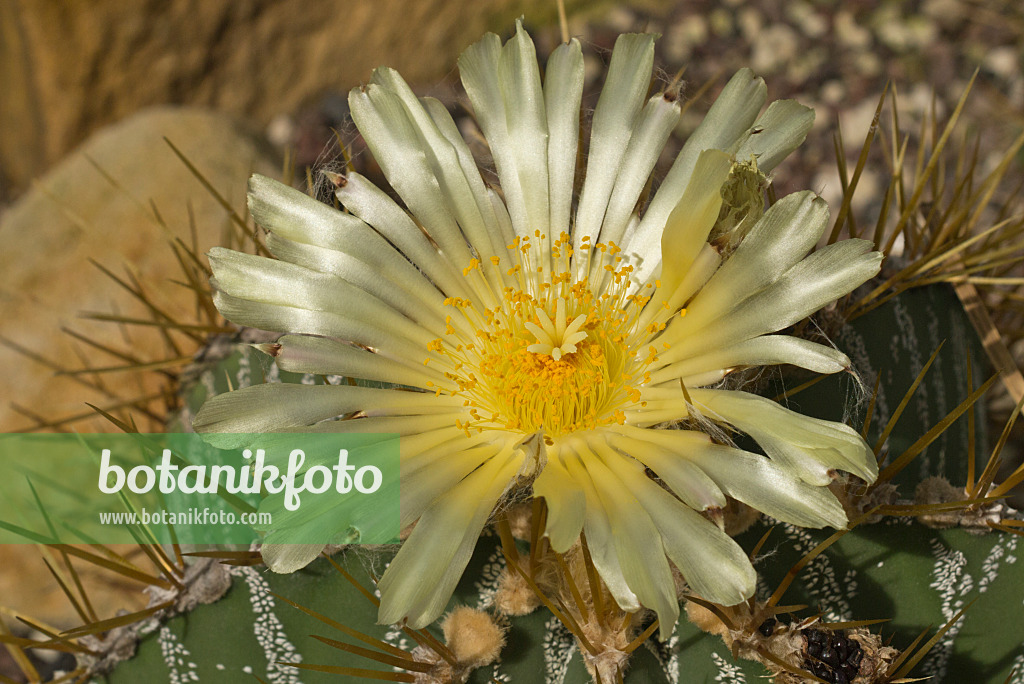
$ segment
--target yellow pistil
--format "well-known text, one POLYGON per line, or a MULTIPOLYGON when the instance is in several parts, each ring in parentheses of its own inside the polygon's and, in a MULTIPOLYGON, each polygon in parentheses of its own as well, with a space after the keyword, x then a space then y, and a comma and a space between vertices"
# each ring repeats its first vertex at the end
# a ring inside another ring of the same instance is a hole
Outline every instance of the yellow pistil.
POLYGON ((538 311, 538 319, 539 325, 532 322, 526 322, 525 327, 536 337, 536 342, 528 347, 528 351, 543 355, 548 355, 557 362, 563 355, 571 354, 577 351, 577 343, 587 338, 587 333, 581 329, 588 319, 587 313, 576 316, 567 326, 566 315, 566 299, 559 297, 556 301, 556 313, 554 321, 543 311, 538 311))
MULTIPOLYGON (((463 397, 471 418, 456 425, 466 432, 499 429, 554 437, 623 421, 627 404, 639 402, 639 386, 651 379, 645 368, 658 358, 649 341, 666 326, 659 321, 640 328, 639 315, 651 297, 647 294, 629 294, 632 266, 624 263, 617 245, 583 244, 586 264, 573 264, 571 237, 563 232, 545 255, 526 238, 517 238, 508 248, 515 262, 504 271, 513 285, 496 294, 498 305, 480 310, 469 300, 452 297, 444 302, 453 310, 447 321, 445 336, 432 341, 427 348, 444 358, 449 387, 434 391, 463 397), (594 273, 595 284, 585 276, 594 273)), ((490 257, 473 261, 462 274, 468 279, 478 273, 481 260, 498 266, 502 259, 490 257)))
POLYGON ((532 352, 522 346, 510 356, 488 355, 481 369, 482 379, 491 389, 499 415, 505 417, 505 428, 530 433, 543 431, 548 434, 557 435, 595 427, 609 391, 605 354, 598 343, 587 341, 580 343, 578 351, 556 360, 551 355, 532 352))

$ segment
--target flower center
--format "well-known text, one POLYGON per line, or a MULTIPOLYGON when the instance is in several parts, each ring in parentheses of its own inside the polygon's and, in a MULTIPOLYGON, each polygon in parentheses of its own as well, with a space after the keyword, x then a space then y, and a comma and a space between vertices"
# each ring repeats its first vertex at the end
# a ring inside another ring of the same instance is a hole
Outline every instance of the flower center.
MULTIPOLYGON (((508 248, 520 261, 504 273, 518 285, 493 294, 498 305, 479 311, 473 303, 461 298, 448 298, 445 303, 453 309, 444 338, 435 339, 428 347, 441 358, 450 387, 436 387, 437 392, 465 397, 472 419, 456 424, 467 432, 498 429, 553 437, 626 420, 622 406, 640 401, 638 386, 650 378, 643 370, 657 358, 653 347, 642 353, 644 340, 665 326, 639 331, 639 315, 649 298, 628 293, 631 267, 598 264, 599 286, 593 288, 588 277, 571 275, 575 272, 590 273, 590 268, 573 269, 571 238, 565 233, 551 247, 549 268, 541 268, 532 263, 540 251, 527 240, 517 240, 508 248)), ((615 264, 617 248, 595 245, 593 252, 615 264)), ((463 275, 484 283, 480 261, 474 260, 463 275)), ((489 261, 497 267, 501 259, 493 258, 489 261)))
POLYGON ((527 347, 528 352, 550 356, 556 363, 564 355, 573 353, 577 351, 577 343, 585 339, 588 335, 580 329, 587 322, 588 314, 579 314, 566 326, 566 299, 559 297, 556 301, 556 313, 554 321, 543 311, 538 312, 538 319, 539 325, 532 322, 526 322, 525 327, 536 337, 536 342, 527 347))
POLYGON ((488 354, 480 370, 484 381, 489 387, 499 414, 505 417, 507 428, 530 433, 543 430, 547 434, 557 435, 595 426, 612 389, 605 355, 599 343, 581 340, 573 352, 559 359, 548 354, 532 352, 525 344, 511 355, 488 354))

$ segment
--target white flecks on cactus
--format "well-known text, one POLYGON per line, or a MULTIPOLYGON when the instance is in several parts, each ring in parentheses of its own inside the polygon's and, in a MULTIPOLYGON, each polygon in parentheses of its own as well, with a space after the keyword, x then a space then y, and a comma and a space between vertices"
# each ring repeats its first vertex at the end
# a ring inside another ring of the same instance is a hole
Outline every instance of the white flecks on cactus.
POLYGON ((716 653, 712 653, 712 660, 719 671, 714 681, 726 684, 746 684, 746 679, 741 669, 733 663, 726 661, 723 657, 716 653))
POLYGON ((277 364, 271 362, 267 364, 264 370, 264 381, 268 383, 281 383, 280 368, 277 364))
POLYGON ((235 376, 235 383, 234 387, 239 388, 249 387, 252 383, 252 373, 250 357, 247 355, 242 355, 239 359, 238 369, 235 376))
MULTIPOLYGON (((837 580, 835 568, 826 554, 820 554, 803 571, 803 580, 809 594, 816 599, 816 603, 827 621, 840 622, 852 620, 853 616, 849 600, 856 596, 856 574, 853 570, 845 576, 842 584, 837 580)), ((794 547, 800 554, 808 554, 818 544, 806 530, 789 524, 783 524, 782 527, 788 539, 794 543, 794 547)))
MULTIPOLYGON (((974 589, 975 583, 971 574, 966 571, 967 558, 961 551, 947 547, 938 539, 933 539, 930 544, 935 562, 932 573, 933 581, 928 585, 939 593, 941 612, 947 623, 965 606, 967 595, 974 589)), ((955 641, 964 625, 964 618, 952 625, 943 637, 929 652, 921 666, 921 675, 933 677, 938 681, 944 680, 955 641)))
POLYGON ((169 684, 183 684, 200 681, 198 675, 195 670, 197 665, 189 659, 191 653, 178 639, 174 632, 166 626, 162 626, 159 631, 158 641, 164 661, 167 667, 169 684))
POLYGON ((1000 567, 1003 561, 1009 564, 1014 563, 1016 559, 1014 553, 1019 537, 1012 535, 1008 535, 1003 537, 994 545, 982 564, 982 575, 979 580, 978 587, 980 593, 986 592, 991 584, 998 576, 1000 567))
POLYGON ((667 641, 649 639, 644 642, 644 647, 653 654, 658 661, 667 679, 669 684, 680 684, 680 665, 679 660, 681 652, 679 635, 674 630, 671 636, 667 641))
POLYGON ((1014 659, 1012 667, 1012 678, 1008 680, 1008 684, 1024 684, 1024 649, 1022 649, 1021 653, 1014 659))
POLYGON ((285 632, 282 624, 274 611, 276 603, 270 592, 270 587, 254 568, 243 566, 233 566, 230 570, 231 574, 244 580, 250 592, 250 602, 254 613, 253 630, 258 644, 263 648, 266 659, 266 677, 270 684, 302 684, 300 677, 300 670, 280 663, 283 662, 302 662, 302 657, 285 632))
POLYGON ((494 596, 498 589, 502 574, 507 566, 503 554, 500 549, 495 549, 488 558, 474 584, 474 588, 479 592, 479 596, 476 607, 482 609, 490 607, 494 601, 494 596))
POLYGON ((545 668, 545 674, 544 684, 563 684, 567 673, 569 664, 577 650, 576 642, 571 632, 553 615, 545 624, 545 631, 542 643, 545 668))

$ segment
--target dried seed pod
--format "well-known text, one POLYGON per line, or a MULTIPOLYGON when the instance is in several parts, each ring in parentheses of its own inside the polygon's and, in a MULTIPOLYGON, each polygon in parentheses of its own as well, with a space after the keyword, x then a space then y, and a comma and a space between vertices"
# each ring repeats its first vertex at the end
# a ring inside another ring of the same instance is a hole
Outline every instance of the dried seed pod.
POLYGON ((847 630, 828 630, 816 619, 787 624, 764 603, 750 602, 728 607, 718 606, 719 614, 692 601, 686 603, 686 614, 690 620, 704 631, 721 636, 726 645, 740 658, 757 661, 775 673, 776 684, 804 684, 813 680, 797 673, 809 673, 831 684, 871 684, 883 682, 886 669, 899 653, 896 649, 883 645, 879 636, 863 628, 847 630), (789 672, 779 666, 785 662, 789 672), (723 621, 723 617, 729 621, 729 626, 723 621))
POLYGON ((522 541, 529 541, 531 537, 532 519, 532 503, 529 501, 514 504, 509 507, 506 512, 510 527, 515 538, 522 541))
POLYGON ((761 517, 761 512, 743 503, 730 498, 724 510, 724 518, 725 532, 729 535, 734 537, 744 532, 761 517))
POLYGON ((499 577, 497 590, 493 598, 493 606, 502 614, 512 616, 521 616, 529 614, 542 605, 541 599, 520 574, 506 567, 499 577))
MULTIPOLYGON (((811 626, 802 630, 804 642, 802 669, 831 684, 873 684, 885 681, 885 672, 898 654, 897 649, 882 644, 879 636, 861 628, 850 630, 826 630, 811 626)), ((783 672, 776 677, 776 684, 802 684, 813 680, 791 673, 783 672)))
POLYGON ((498 660, 505 641, 507 625, 501 624, 490 613, 465 606, 454 608, 443 620, 441 626, 446 643, 461 668, 473 669, 490 664, 498 660))

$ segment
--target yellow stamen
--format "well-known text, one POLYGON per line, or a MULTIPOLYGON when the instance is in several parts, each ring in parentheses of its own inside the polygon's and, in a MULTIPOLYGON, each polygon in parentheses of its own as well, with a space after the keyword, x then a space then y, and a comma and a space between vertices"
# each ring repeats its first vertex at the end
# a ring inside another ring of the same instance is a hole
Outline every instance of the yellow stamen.
MULTIPOLYGON (((640 386, 651 381, 647 367, 659 360, 653 343, 666 326, 659 319, 641 327, 640 314, 653 297, 649 284, 643 294, 631 293, 633 266, 620 257, 621 247, 582 240, 581 258, 586 265, 598 254, 598 282, 592 284, 586 276, 590 269, 575 266, 571 236, 564 232, 548 245, 547 236, 535 230, 533 237, 518 237, 508 246, 514 263, 505 271, 519 286, 492 293, 498 302, 483 307, 470 300, 452 297, 443 302, 453 310, 446 320, 445 337, 430 341, 428 348, 440 361, 449 382, 435 391, 463 397, 470 417, 456 424, 464 433, 493 429, 557 436, 625 421, 625 408, 640 401, 640 386), (536 266, 539 262, 551 264, 549 269, 536 266)), ((462 274, 468 279, 479 279, 481 263, 499 264, 497 256, 472 260, 462 274)))

